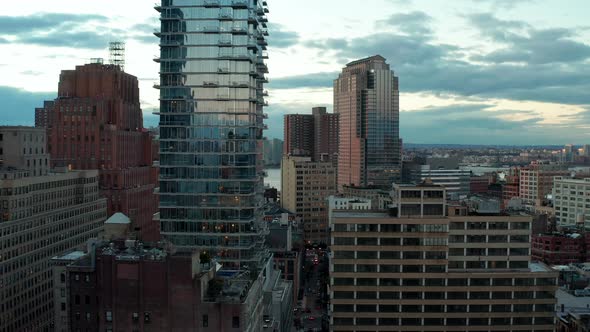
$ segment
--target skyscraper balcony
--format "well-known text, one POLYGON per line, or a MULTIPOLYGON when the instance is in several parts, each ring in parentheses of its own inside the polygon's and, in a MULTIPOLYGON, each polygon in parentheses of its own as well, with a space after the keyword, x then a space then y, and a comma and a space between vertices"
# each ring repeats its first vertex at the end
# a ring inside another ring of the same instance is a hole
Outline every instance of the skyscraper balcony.
POLYGON ((248 29, 241 27, 232 27, 231 30, 232 34, 246 34, 248 33, 248 29))
POLYGON ((220 13, 218 16, 219 19, 222 20, 233 20, 233 15, 229 13, 220 13))
POLYGON ((248 1, 246 0, 232 0, 232 4, 231 4, 233 8, 248 8, 248 1))
POLYGON ((220 7, 220 0, 204 0, 204 7, 220 7))

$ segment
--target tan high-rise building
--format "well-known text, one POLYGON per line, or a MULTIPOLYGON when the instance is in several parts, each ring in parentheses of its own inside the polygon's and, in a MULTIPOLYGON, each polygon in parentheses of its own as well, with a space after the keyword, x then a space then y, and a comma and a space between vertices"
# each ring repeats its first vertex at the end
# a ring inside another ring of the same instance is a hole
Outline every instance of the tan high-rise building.
POLYGON ((395 185, 392 197, 393 203, 388 211, 334 211, 332 221, 330 271, 331 318, 330 331, 553 331, 558 273, 539 263, 530 263, 530 238, 532 217, 526 216, 479 216, 466 214, 446 216, 446 193, 442 187, 429 185, 401 187, 395 185))
POLYGON ((285 156, 282 161, 281 169, 282 177, 281 200, 282 207, 295 213, 303 223, 304 227, 304 239, 312 243, 328 243, 328 198, 336 193, 337 189, 336 180, 336 172, 335 168, 331 162, 312 162, 310 157, 295 157, 285 156))
MULTIPOLYGON (((97 170, 81 171, 66 171, 39 176, 32 176, 34 170, 2 167, 0 173, 0 331, 54 331, 53 324, 54 318, 51 258, 82 245, 89 239, 97 236, 102 228, 107 216, 107 204, 105 199, 99 197, 99 176, 97 170)), ((19 143, 20 156, 15 156, 17 160, 29 160, 31 148, 33 154, 38 143, 35 135, 38 131, 27 128, 3 128, 3 141, 8 137, 18 137, 27 141, 19 143), (20 150, 22 145, 27 146, 26 151, 20 150)))
POLYGON ((527 167, 520 169, 520 184, 519 189, 520 193, 520 197, 525 203, 540 205, 547 195, 552 193, 553 186, 555 177, 569 176, 572 173, 566 169, 563 165, 555 164, 533 163, 527 167))
POLYGON ((377 55, 368 58, 352 62, 347 65, 334 83, 334 112, 339 115, 339 133, 338 184, 340 189, 346 185, 363 187, 370 186, 376 186, 385 189, 389 189, 392 183, 400 180, 401 158, 401 142, 399 136, 399 85, 398 80, 383 57, 377 55))

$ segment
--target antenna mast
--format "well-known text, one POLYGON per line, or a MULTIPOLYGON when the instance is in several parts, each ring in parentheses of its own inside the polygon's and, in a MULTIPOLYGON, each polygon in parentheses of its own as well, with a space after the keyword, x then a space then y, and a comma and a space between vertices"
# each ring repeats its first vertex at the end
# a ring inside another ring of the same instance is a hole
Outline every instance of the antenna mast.
POLYGON ((110 64, 117 66, 123 71, 124 71, 125 67, 125 43, 123 42, 118 41, 114 42, 110 42, 110 48, 109 46, 110 54, 110 64))

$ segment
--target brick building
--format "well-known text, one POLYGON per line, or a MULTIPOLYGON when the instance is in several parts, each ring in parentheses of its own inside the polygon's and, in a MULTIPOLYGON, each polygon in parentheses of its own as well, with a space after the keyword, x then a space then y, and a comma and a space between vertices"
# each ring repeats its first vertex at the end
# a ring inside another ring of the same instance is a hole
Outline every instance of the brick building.
POLYGON ((470 194, 486 194, 488 191, 489 186, 492 181, 491 182, 491 177, 488 175, 484 175, 482 176, 472 176, 471 175, 469 184, 470 190, 469 189, 470 194))
POLYGON ((36 109, 37 125, 46 125, 48 133, 48 150, 51 156, 52 166, 64 166, 73 169, 99 169, 101 195, 108 199, 108 213, 121 212, 130 217, 134 228, 140 230, 143 238, 151 241, 159 239, 159 225, 153 222, 153 214, 157 212, 158 202, 154 193, 158 180, 158 172, 153 162, 157 157, 154 152, 153 134, 143 128, 143 119, 139 99, 138 81, 136 77, 124 72, 117 66, 94 63, 78 67, 74 70, 65 70, 61 72, 57 98, 52 102, 46 102, 44 109, 36 109))
POLYGON ((66 256, 78 257, 66 265, 63 274, 67 290, 64 305, 68 311, 68 324, 71 331, 160 331, 247 332, 262 331, 263 325, 268 325, 274 331, 284 331, 287 323, 291 323, 292 307, 292 283, 280 280, 280 273, 267 266, 256 275, 251 275, 249 271, 218 269, 215 264, 201 264, 199 253, 177 253, 163 246, 146 244, 132 240, 115 240, 110 242, 102 242, 86 255, 80 256, 77 252, 66 256))
POLYGON ((551 265, 566 265, 572 263, 580 263, 585 261, 586 257, 586 244, 585 237, 579 234, 542 234, 532 236, 532 256, 533 260, 542 261, 551 265))
POLYGON ((521 169, 520 168, 519 180, 520 184, 519 189, 519 197, 525 202, 530 204, 541 205, 542 202, 546 200, 546 196, 552 193, 554 178, 561 176, 569 176, 570 172, 563 165, 557 164, 550 164, 539 162, 535 162, 530 165, 521 169))
POLYGON ((283 154, 289 156, 294 156, 311 157, 313 161, 331 161, 336 162, 338 153, 339 131, 339 118, 338 114, 332 114, 327 112, 325 107, 314 107, 311 114, 293 114, 284 116, 284 137, 283 154))

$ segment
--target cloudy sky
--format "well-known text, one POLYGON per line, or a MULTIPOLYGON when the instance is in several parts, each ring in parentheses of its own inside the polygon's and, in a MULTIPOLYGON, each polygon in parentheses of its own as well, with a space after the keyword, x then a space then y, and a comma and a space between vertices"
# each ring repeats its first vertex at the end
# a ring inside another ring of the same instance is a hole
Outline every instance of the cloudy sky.
MULTIPOLYGON (((407 143, 540 144, 590 143, 590 24, 587 19, 590 3, 586 0, 368 0, 358 2, 350 0, 267 0, 270 8, 270 78, 269 137, 282 137, 282 116, 286 113, 308 113, 313 106, 332 106, 332 82, 346 62, 375 54, 385 56, 400 79, 401 91, 401 134, 407 143)), ((34 110, 44 99, 54 99, 60 70, 73 68, 96 57, 108 58, 107 43, 113 40, 127 41, 127 62, 126 71, 140 78, 141 97, 147 126, 157 124, 157 119, 151 114, 158 105, 158 92, 151 87, 157 80, 158 65, 151 60, 158 54, 157 40, 152 33, 158 26, 157 12, 153 9, 154 1, 144 0, 21 0, 4 3, 0 20, 0 124, 33 124, 34 110)))

